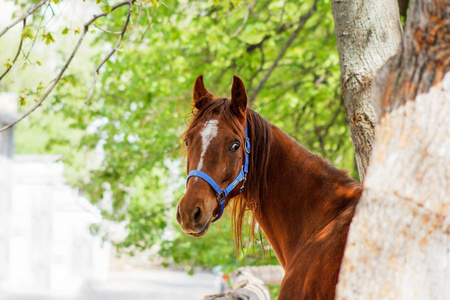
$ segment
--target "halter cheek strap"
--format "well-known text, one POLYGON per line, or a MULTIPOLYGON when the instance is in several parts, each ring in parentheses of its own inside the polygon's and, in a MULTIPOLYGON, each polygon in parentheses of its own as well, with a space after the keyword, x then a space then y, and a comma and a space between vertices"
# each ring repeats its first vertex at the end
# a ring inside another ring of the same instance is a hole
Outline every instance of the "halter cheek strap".
POLYGON ((199 177, 206 181, 214 190, 216 194, 216 199, 220 208, 219 212, 212 222, 215 222, 220 219, 223 213, 225 206, 225 199, 228 194, 236 187, 239 182, 243 181, 242 185, 240 189, 239 194, 243 191, 247 176, 249 164, 250 142, 248 134, 247 124, 245 127, 245 136, 244 151, 245 153, 244 158, 244 162, 242 166, 241 170, 237 176, 226 188, 222 189, 209 175, 202 171, 198 170, 192 170, 189 174, 186 181, 186 187, 188 182, 191 177, 199 177))

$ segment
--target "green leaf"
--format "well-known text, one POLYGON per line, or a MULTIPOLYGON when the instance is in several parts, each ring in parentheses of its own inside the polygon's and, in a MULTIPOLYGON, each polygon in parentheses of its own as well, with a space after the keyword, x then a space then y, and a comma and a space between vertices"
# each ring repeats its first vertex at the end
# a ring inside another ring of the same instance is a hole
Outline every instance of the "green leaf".
POLYGON ((21 96, 20 95, 19 100, 20 98, 19 105, 22 106, 26 105, 27 101, 26 103, 25 97, 21 96))
POLYGON ((12 67, 12 63, 11 59, 8 59, 6 63, 5 64, 6 68, 8 69, 12 67))
MULTIPOLYGON (((67 181, 81 189, 92 202, 102 199, 105 192, 112 193, 113 209, 101 214, 108 220, 129 220, 127 227, 128 236, 115 244, 119 252, 137 251, 159 245, 162 259, 190 268, 197 266, 222 266, 225 273, 240 266, 275 262, 273 251, 264 257, 259 246, 248 238, 248 223, 243 232, 245 253, 236 257, 230 216, 225 216, 218 226, 214 226, 208 236, 200 239, 192 239, 184 234, 174 220, 176 204, 167 202, 170 183, 183 180, 185 165, 176 166, 175 176, 163 162, 181 160, 179 139, 186 127, 185 118, 192 110, 190 95, 196 75, 205 74, 205 83, 216 96, 228 96, 232 75, 239 75, 250 85, 256 86, 260 82, 294 29, 293 25, 304 10, 309 9, 313 1, 276 0, 272 2, 262 1, 170 1, 170 9, 161 8, 135 23, 120 46, 121 54, 111 63, 105 64, 89 108, 79 100, 87 95, 93 79, 85 74, 104 53, 99 50, 116 43, 117 36, 99 31, 83 55, 79 56, 70 73, 61 79, 42 116, 36 116, 36 125, 27 134, 40 137, 33 147, 27 139, 23 139, 18 149, 34 147, 42 152, 44 142, 53 153, 64 153, 64 161, 68 171, 67 181), (98 150, 99 144, 104 152, 101 165, 86 169, 86 157, 98 150), (169 222, 174 224, 174 235, 167 241, 163 234, 169 222), (142 38, 143 33, 149 25, 149 19, 153 19, 151 30, 142 38), (47 123, 48 128, 36 135, 35 130, 47 123), (247 3, 255 3, 248 17, 247 3), (96 123, 94 130, 85 130, 96 123), (237 32, 237 38, 230 37, 237 32), (47 137, 43 143, 41 136, 47 137)), ((344 109, 340 111, 340 76, 330 1, 323 1, 296 40, 290 47, 255 100, 259 113, 312 151, 321 154, 339 167, 354 168, 353 151, 344 109), (318 133, 322 134, 323 143, 319 143, 318 133)), ((122 29, 126 14, 126 6, 109 17, 99 19, 97 24, 114 31, 122 29)), ((182 184, 168 196, 175 202, 183 196, 182 184)), ((142 0, 143 8, 154 5, 152 0, 142 0)), ((78 34, 85 28, 81 27, 73 31, 78 34)), ((103 1, 98 1, 100 6, 107 8, 103 1)), ((161 1, 153 1, 162 6, 161 1)))
POLYGON ((106 2, 105 2, 101 5, 101 9, 103 13, 107 14, 111 12, 111 6, 106 2))
POLYGON ((65 27, 62 32, 62 35, 64 35, 68 34, 69 30, 69 28, 67 27, 65 27))
POLYGON ((42 82, 40 82, 36 89, 38 92, 44 89, 43 84, 42 86, 42 82))
POLYGON ((43 38, 45 42, 47 45, 51 43, 55 42, 55 41, 51 33, 49 32, 43 34, 43 38))
POLYGON ((34 34, 33 32, 34 28, 31 26, 27 26, 22 32, 21 37, 22 39, 26 39, 27 38, 32 39, 34 38, 34 34))

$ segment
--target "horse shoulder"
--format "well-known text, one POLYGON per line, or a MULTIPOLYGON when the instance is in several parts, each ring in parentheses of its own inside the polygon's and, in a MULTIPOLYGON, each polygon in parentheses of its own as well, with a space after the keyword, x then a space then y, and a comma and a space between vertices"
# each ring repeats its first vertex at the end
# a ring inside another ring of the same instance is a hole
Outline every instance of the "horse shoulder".
POLYGON ((354 207, 349 207, 321 230, 309 238, 307 242, 297 249, 296 253, 292 259, 286 266, 286 273, 281 286, 280 291, 279 300, 290 299, 334 299, 335 295, 335 289, 338 279, 339 272, 347 238, 350 223, 354 213, 354 207))

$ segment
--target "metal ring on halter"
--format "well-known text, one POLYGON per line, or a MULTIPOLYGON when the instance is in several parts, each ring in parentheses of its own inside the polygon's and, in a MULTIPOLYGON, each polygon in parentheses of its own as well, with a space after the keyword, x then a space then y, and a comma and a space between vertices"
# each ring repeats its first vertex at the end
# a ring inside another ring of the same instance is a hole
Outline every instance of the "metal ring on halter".
POLYGON ((224 200, 225 196, 223 189, 218 195, 217 193, 216 201, 220 204, 221 201, 224 200))
POLYGON ((245 186, 245 185, 247 178, 247 173, 244 173, 244 176, 242 180, 242 184, 240 189, 240 193, 242 193, 245 186))
POLYGON ((245 139, 244 148, 246 153, 249 154, 250 152, 250 142, 249 138, 247 138, 245 139))

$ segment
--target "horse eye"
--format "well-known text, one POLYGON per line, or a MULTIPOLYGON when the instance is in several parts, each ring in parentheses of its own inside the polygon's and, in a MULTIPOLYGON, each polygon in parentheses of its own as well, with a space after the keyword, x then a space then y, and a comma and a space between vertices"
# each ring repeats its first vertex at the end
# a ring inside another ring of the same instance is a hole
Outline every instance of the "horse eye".
POLYGON ((230 147, 230 151, 232 152, 234 152, 238 151, 238 150, 240 146, 241 145, 237 142, 233 143, 230 147))
POLYGON ((188 142, 186 138, 184 141, 185 142, 185 146, 188 147, 188 142))

